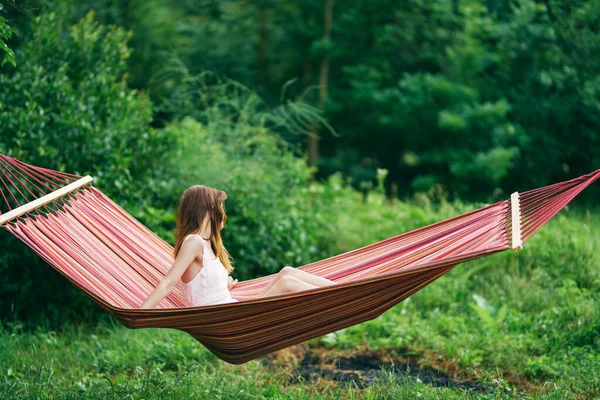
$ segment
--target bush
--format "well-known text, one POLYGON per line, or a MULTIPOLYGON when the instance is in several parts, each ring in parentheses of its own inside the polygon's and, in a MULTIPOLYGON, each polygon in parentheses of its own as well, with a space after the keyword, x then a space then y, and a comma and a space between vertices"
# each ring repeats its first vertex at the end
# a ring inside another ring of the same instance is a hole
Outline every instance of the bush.
MULTIPOLYGON (((105 27, 95 22, 91 12, 73 27, 67 26, 54 14, 50 13, 34 18, 31 33, 17 52, 18 67, 0 75, 0 153, 9 155, 30 164, 81 175, 91 174, 95 179, 93 184, 126 208, 128 203, 143 207, 143 203, 164 204, 163 198, 169 198, 168 162, 169 152, 175 142, 162 131, 150 128, 154 110, 147 95, 127 88, 126 61, 129 55, 127 41, 131 34, 117 27, 105 27)), ((82 319, 82 314, 89 314, 89 303, 83 295, 68 285, 61 276, 15 238, 5 232, 2 237, 3 251, 0 257, 0 316, 16 315, 21 318, 41 314, 54 321, 70 318, 82 319)))

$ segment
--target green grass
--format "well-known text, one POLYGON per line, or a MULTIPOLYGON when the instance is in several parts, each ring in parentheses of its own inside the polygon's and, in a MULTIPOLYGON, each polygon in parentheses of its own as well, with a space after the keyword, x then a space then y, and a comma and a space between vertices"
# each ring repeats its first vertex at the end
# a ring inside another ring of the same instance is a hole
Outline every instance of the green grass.
MULTIPOLYGON (((53 332, 18 333, 18 328, 4 329, 0 335, 0 398, 48 399, 109 398, 123 399, 130 398, 160 399, 165 398, 255 399, 272 398, 291 399, 330 398, 391 399, 420 397, 438 399, 482 398, 512 397, 511 393, 497 384, 496 392, 488 395, 470 394, 466 391, 442 389, 396 377, 390 373, 384 374, 373 386, 363 390, 320 382, 304 382, 289 385, 289 376, 285 367, 265 367, 259 360, 237 366, 224 363, 216 358, 185 333, 166 329, 129 330, 120 326, 100 325, 92 334, 70 325, 60 334, 53 332)), ((562 398, 548 394, 545 398, 562 398)))
MULTIPOLYGON (((432 366, 487 385, 491 393, 471 393, 461 390, 435 387, 386 373, 382 375, 367 389, 358 389, 328 381, 289 381, 294 364, 263 364, 259 359, 236 367, 221 361, 186 333, 167 329, 130 330, 109 319, 95 327, 85 327, 71 321, 59 333, 40 328, 36 331, 24 331, 18 321, 0 328, 0 398, 146 398, 218 398, 255 399, 270 398, 293 399, 323 398, 390 399, 534 398, 539 399, 600 398, 600 213, 582 210, 564 210, 529 241, 521 253, 507 252, 460 265, 448 274, 378 318, 307 342, 312 349, 325 348, 334 353, 362 348, 383 349, 392 356, 416 358, 424 366, 432 366)), ((348 196, 336 222, 340 235, 336 238, 339 249, 355 248, 480 206, 443 203, 440 208, 422 202, 385 205, 374 195, 366 205, 348 196)))

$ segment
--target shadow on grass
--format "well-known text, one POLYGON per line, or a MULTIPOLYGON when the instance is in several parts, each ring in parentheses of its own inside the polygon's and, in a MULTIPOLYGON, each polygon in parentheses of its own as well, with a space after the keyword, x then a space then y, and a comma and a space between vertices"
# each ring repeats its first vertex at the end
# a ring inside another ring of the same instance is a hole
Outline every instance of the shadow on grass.
POLYGON ((394 376, 401 381, 427 384, 432 386, 453 389, 463 389, 475 393, 487 393, 494 392, 497 388, 469 380, 461 380, 448 374, 441 370, 430 366, 421 366, 415 358, 391 358, 382 351, 357 350, 351 354, 334 353, 317 348, 309 348, 305 346, 295 346, 264 358, 260 361, 266 366, 279 366, 285 368, 290 376, 290 383, 325 380, 362 389, 372 386, 376 380, 384 380, 394 376))

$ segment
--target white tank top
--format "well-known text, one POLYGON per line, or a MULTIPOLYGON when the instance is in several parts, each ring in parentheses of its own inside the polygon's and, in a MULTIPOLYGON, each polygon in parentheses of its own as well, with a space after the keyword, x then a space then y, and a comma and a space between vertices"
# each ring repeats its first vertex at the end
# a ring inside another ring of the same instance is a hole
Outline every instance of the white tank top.
MULTIPOLYGON (((239 301, 236 299, 232 298, 228 289, 228 273, 220 259, 214 255, 209 242, 204 239, 201 235, 195 235, 201 237, 204 245, 202 268, 192 280, 186 283, 182 281, 182 291, 188 302, 191 307, 230 303, 239 301)), ((182 243, 186 240, 193 235, 188 235, 182 243)))

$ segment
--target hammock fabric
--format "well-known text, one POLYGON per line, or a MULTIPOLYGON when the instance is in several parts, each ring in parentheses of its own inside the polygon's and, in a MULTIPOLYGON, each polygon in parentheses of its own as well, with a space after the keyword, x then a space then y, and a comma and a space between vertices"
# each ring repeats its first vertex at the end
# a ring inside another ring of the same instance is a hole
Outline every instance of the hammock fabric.
POLYGON ((30 165, 0 153, 0 189, 7 211, 0 215, 0 225, 21 240, 76 287, 129 328, 173 328, 189 333, 218 357, 230 363, 240 364, 266 354, 376 317, 443 275, 460 263, 512 248, 517 249, 579 193, 600 177, 600 170, 568 181, 513 195, 510 199, 351 251, 299 267, 304 271, 336 281, 336 285, 266 298, 254 298, 275 274, 238 283, 230 292, 241 302, 188 308, 180 284, 154 309, 139 309, 140 304, 158 284, 173 264, 173 247, 151 231, 91 184, 93 179, 30 165))

